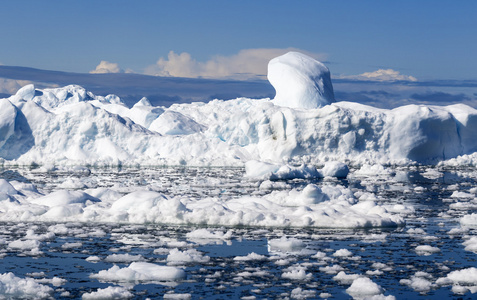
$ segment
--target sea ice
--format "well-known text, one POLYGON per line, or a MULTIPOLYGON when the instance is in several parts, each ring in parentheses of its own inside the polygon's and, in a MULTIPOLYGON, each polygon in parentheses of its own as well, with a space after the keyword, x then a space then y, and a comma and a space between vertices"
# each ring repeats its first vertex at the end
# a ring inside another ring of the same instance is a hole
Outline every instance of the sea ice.
POLYGON ((295 280, 309 280, 313 277, 312 273, 306 273, 306 268, 301 266, 291 266, 287 268, 288 271, 283 272, 282 276, 281 277, 283 278, 295 280))
POLYGON ((129 299, 134 297, 134 296, 127 288, 118 286, 110 286, 108 287, 103 289, 99 289, 95 292, 85 293, 82 295, 82 299, 86 300, 101 299, 129 299))
POLYGON ((133 262, 128 267, 122 268, 116 265, 107 270, 102 270, 95 274, 91 274, 89 277, 109 282, 138 282, 161 281, 175 281, 185 279, 185 272, 179 268, 168 266, 162 266, 155 264, 144 262, 133 262))
POLYGON ((205 255, 201 252, 195 249, 191 249, 183 251, 179 251, 181 250, 177 249, 172 249, 169 253, 166 259, 169 265, 170 264, 175 265, 179 265, 187 263, 205 263, 209 261, 210 261, 210 257, 205 255))
POLYGON ((354 297, 364 296, 368 297, 374 295, 378 295, 382 294, 383 290, 380 286, 375 283, 370 279, 366 277, 359 277, 355 279, 354 279, 351 285, 346 291, 349 294, 354 297))
POLYGON ((294 238, 288 238, 284 236, 285 237, 283 237, 279 239, 270 239, 268 242, 268 246, 269 252, 277 251, 284 252, 297 252, 305 248, 306 248, 306 244, 302 241, 298 239, 294 238))
POLYGON ((20 278, 11 273, 12 272, 8 273, 0 274, 0 294, 6 298, 19 299, 25 299, 29 298, 44 299, 49 298, 53 295, 53 290, 51 287, 38 283, 34 279, 28 278, 20 278))

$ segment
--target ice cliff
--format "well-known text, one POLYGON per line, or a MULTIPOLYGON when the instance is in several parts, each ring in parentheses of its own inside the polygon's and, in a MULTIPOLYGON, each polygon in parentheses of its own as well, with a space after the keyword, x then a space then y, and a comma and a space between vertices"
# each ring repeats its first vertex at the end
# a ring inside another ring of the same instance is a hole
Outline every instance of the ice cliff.
POLYGON ((72 85, 60 88, 39 90, 32 85, 25 86, 10 98, 0 99, 0 154, 3 164, 71 164, 114 165, 118 164, 177 165, 217 165, 240 166, 252 160, 274 163, 322 163, 329 160, 348 161, 355 163, 433 163, 463 155, 471 154, 477 151, 477 110, 463 104, 442 107, 436 106, 409 105, 390 110, 380 109, 349 102, 334 102, 333 89, 328 69, 322 64, 302 54, 292 52, 270 61, 268 78, 277 91, 275 99, 254 99, 240 98, 226 101, 216 100, 206 103, 176 104, 169 107, 153 107, 146 99, 142 99, 130 109, 115 95, 102 96, 94 95, 79 86, 72 85))

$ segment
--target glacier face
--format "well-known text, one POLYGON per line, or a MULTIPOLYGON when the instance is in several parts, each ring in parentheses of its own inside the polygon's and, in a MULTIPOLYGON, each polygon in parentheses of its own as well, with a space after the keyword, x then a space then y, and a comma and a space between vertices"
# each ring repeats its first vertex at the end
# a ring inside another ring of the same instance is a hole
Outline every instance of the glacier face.
POLYGON ((477 110, 463 104, 447 106, 408 105, 392 109, 381 109, 350 102, 334 102, 333 91, 328 69, 322 64, 304 55, 293 52, 271 60, 269 67, 269 77, 277 92, 275 99, 252 99, 214 100, 208 103, 175 104, 170 107, 153 107, 145 97, 130 109, 115 95, 97 96, 79 86, 71 85, 61 88, 38 90, 32 85, 25 86, 10 98, 0 99, 0 154, 3 164, 10 164, 139 165, 243 166, 245 162, 254 160, 277 164, 292 163, 322 164, 327 161, 338 161, 356 164, 373 163, 403 164, 411 162, 432 164, 464 155, 464 161, 470 161, 477 150, 477 141, 474 137, 477 127, 477 110))

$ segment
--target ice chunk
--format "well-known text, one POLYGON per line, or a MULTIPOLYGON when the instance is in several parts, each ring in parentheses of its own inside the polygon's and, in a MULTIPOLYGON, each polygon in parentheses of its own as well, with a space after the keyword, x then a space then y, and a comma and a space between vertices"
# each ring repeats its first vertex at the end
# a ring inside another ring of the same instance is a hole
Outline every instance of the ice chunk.
POLYGON ((179 251, 181 250, 177 249, 172 249, 166 259, 169 263, 175 264, 192 263, 196 262, 199 263, 205 263, 209 261, 210 261, 210 257, 206 256, 201 252, 195 249, 191 249, 183 251, 179 251))
POLYGON ((112 210, 123 211, 133 210, 137 211, 144 210, 144 211, 150 209, 155 206, 156 206, 159 201, 167 198, 159 193, 151 191, 136 191, 125 196, 119 199, 112 204, 111 208, 112 210))
POLYGON ((97 291, 83 294, 82 297, 83 300, 104 299, 129 299, 134 297, 134 296, 127 288, 119 286, 109 286, 109 287, 102 289, 98 289, 97 291))
POLYGON ((276 91, 276 95, 273 101, 276 105, 284 106, 293 108, 312 109, 324 106, 334 101, 334 94, 329 71, 326 66, 310 57, 301 53, 295 52, 288 52, 288 53, 273 59, 269 62, 268 69, 268 79, 276 91))
MULTIPOLYGON (((128 253, 124 254, 112 254, 107 256, 107 257, 103 260, 107 262, 118 263, 129 263, 139 261, 143 261, 145 260, 143 256, 139 254, 137 255, 126 254, 128 253)), ((91 259, 91 258, 87 261, 94 261, 97 259, 91 259)))
POLYGON ((283 237, 279 239, 272 239, 268 241, 268 246, 269 252, 277 251, 286 252, 296 252, 301 250, 305 248, 306 244, 301 240, 294 238, 288 238, 284 236, 285 237, 283 237))
POLYGON ((245 165, 246 177, 255 178, 259 178, 264 177, 268 175, 268 177, 273 173, 277 171, 280 167, 281 166, 275 164, 259 161, 251 160, 245 163, 245 165))
POLYGON ((340 178, 346 178, 349 172, 349 169, 347 165, 343 163, 335 161, 331 161, 333 162, 327 162, 321 171, 321 172, 324 176, 340 178))
POLYGON ((422 255, 427 256, 432 254, 437 253, 441 251, 439 248, 430 246, 431 245, 420 245, 415 248, 415 250, 418 255, 422 255))
POLYGON ((471 213, 473 214, 465 215, 461 218, 460 219, 460 224, 463 226, 467 226, 476 227, 477 225, 477 214, 475 213, 471 213))
POLYGON ((60 206, 64 206, 72 204, 79 204, 83 206, 86 205, 87 201, 95 202, 99 202, 101 200, 95 198, 88 194, 80 191, 59 190, 45 196, 41 197, 31 200, 31 204, 32 203, 43 205, 50 207, 60 206))
POLYGON ((198 240, 202 240, 200 239, 209 240, 227 240, 232 238, 232 231, 230 230, 225 233, 220 231, 216 231, 212 232, 207 229, 203 228, 199 229, 197 229, 186 234, 187 239, 198 240))
POLYGON ((334 253, 333 252, 333 256, 338 257, 349 257, 353 255, 352 252, 351 252, 347 249, 343 248, 338 250, 334 253))
POLYGON ((51 298, 53 291, 51 287, 35 282, 35 280, 30 278, 20 278, 16 276, 12 272, 0 274, 0 294, 7 299, 26 299, 30 298, 41 299, 51 298))
POLYGON ((286 165, 282 166, 275 172, 270 175, 270 180, 277 180, 302 179, 306 179, 321 178, 324 176, 312 165, 307 165, 303 164, 302 166, 296 167, 290 165, 286 165))
POLYGON ((313 277, 312 273, 306 273, 306 268, 298 265, 299 266, 292 266, 287 269, 289 270, 282 273, 282 278, 290 279, 295 280, 309 280, 313 277))
POLYGON ((353 282, 350 287, 346 290, 347 293, 354 297, 358 296, 369 296, 382 294, 383 290, 380 286, 375 283, 370 279, 366 277, 357 277, 353 282))
POLYGON ((133 262, 128 267, 122 268, 114 266, 107 270, 103 270, 95 274, 91 274, 90 277, 105 281, 122 282, 133 282, 140 281, 138 282, 157 281, 171 281, 182 280, 185 276, 185 272, 181 269, 169 266, 162 266, 145 262, 133 262))

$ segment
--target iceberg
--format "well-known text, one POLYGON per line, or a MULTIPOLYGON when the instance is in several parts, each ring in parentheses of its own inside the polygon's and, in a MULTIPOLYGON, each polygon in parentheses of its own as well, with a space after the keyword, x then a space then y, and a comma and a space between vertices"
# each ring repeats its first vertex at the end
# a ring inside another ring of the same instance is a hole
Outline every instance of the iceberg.
POLYGON ((403 164, 413 163, 432 164, 461 157, 467 162, 477 150, 477 139, 473 138, 477 127, 477 110, 463 104, 444 106, 409 105, 392 109, 381 109, 350 102, 334 102, 333 89, 328 69, 322 64, 303 54, 291 52, 270 61, 268 78, 277 91, 274 100, 240 98, 229 100, 214 100, 207 103, 175 104, 169 107, 153 107, 145 97, 130 109, 115 95, 98 96, 77 85, 41 90, 29 85, 21 89, 14 96, 0 100, 0 163, 4 165, 164 165, 221 166, 244 166, 246 162, 257 161, 263 172, 275 171, 285 164, 297 165, 307 164, 318 165, 333 161, 338 163, 324 170, 323 176, 345 177, 348 171, 346 165, 403 164))
POLYGON ((271 84, 276 90, 276 95, 273 101, 276 105, 300 109, 313 109, 327 105, 334 101, 334 94, 329 69, 323 64, 299 52, 288 52, 288 53, 273 59, 269 62, 268 69, 268 79, 271 84))

